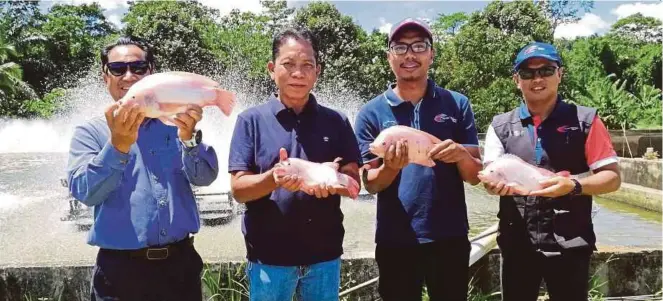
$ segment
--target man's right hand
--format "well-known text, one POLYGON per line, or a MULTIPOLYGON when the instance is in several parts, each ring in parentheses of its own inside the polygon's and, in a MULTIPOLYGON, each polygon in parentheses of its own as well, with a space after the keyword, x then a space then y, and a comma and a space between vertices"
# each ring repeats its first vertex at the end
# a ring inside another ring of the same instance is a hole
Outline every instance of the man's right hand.
MULTIPOLYGON (((292 192, 295 192, 299 190, 304 180, 296 175, 286 175, 280 176, 275 172, 273 172, 273 177, 276 185, 292 192)), ((280 148, 279 153, 279 162, 274 166, 273 171, 283 167, 282 163, 288 159, 287 152, 284 148, 280 148)))
POLYGON ((105 115, 111 134, 111 144, 119 151, 125 154, 129 152, 130 148, 136 141, 138 137, 138 130, 145 117, 145 114, 141 112, 138 105, 128 106, 121 106, 116 102, 106 108, 105 115))
POLYGON ((402 169, 404 167, 409 163, 408 150, 408 144, 403 138, 390 146, 385 154, 384 159, 384 166, 389 169, 397 171, 402 169))

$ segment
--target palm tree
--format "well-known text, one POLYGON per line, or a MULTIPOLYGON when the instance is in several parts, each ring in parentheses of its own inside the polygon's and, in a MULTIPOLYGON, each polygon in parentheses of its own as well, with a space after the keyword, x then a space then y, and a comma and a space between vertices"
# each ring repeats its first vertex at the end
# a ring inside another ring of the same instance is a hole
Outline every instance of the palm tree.
POLYGON ((20 85, 22 81, 22 70, 20 66, 14 62, 10 61, 12 59, 17 57, 17 53, 12 45, 7 44, 0 40, 0 95, 4 98, 11 94, 13 94, 20 85))

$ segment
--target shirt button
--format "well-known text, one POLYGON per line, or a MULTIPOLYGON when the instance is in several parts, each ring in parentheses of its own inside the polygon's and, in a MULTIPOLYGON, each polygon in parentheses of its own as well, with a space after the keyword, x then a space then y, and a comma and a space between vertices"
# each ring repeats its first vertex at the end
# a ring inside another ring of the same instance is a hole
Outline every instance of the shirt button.
POLYGON ((309 218, 307 221, 307 223, 311 223, 312 221, 313 220, 309 218))
POLYGON ((159 206, 164 207, 167 205, 167 201, 166 203, 165 199, 161 199, 159 203, 159 206))
POLYGON ((149 151, 151 155, 155 155, 157 153, 152 149, 149 151))
POLYGON ((160 233, 162 236, 166 236, 167 232, 165 229, 162 229, 160 233))
POLYGON ((154 181, 158 181, 159 180, 158 176, 154 175, 152 177, 154 181))

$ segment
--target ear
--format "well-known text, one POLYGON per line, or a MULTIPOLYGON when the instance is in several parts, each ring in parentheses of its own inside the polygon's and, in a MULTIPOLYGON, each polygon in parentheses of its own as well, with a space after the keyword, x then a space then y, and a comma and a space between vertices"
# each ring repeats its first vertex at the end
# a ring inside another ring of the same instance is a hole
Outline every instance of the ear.
POLYGON ((321 72, 321 66, 320 64, 316 64, 316 77, 320 77, 319 76, 321 72))
POLYGON ((521 90, 520 81, 518 76, 515 72, 512 76, 513 80, 519 90, 520 88, 521 90))
POLYGON ((269 61, 267 65, 268 72, 272 80, 274 80, 275 76, 274 74, 275 64, 271 61, 269 61))
POLYGON ((559 67, 558 69, 560 81, 562 78, 565 70, 564 67, 559 67))
POLYGON ((105 71, 102 67, 102 79, 103 79, 105 84, 108 84, 110 79, 109 75, 105 71))

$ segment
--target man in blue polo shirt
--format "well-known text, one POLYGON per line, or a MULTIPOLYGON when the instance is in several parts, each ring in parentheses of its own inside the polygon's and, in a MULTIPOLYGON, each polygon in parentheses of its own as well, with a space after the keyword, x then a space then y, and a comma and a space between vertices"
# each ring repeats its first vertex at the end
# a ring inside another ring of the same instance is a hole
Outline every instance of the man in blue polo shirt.
POLYGON ((134 106, 119 106, 118 102, 132 85, 153 72, 155 63, 152 49, 137 39, 124 37, 102 50, 101 55, 103 78, 110 94, 116 102, 105 108, 105 117, 94 118, 75 128, 70 147, 67 172, 70 193, 84 204, 94 207, 94 223, 88 237, 88 244, 100 247, 93 272, 91 300, 202 300, 201 282, 202 260, 194 248, 191 234, 198 232, 201 224, 191 185, 208 186, 218 177, 218 162, 214 148, 201 143, 201 133, 194 128, 202 116, 202 108, 193 105, 187 113, 176 114, 177 127, 167 126, 157 119, 147 118, 134 106))
POLYGON ((248 259, 247 270, 250 300, 259 301, 290 301, 295 293, 300 301, 325 301, 338 300, 340 283, 340 260, 344 230, 342 223, 343 215, 340 209, 340 194, 347 193, 321 187, 311 191, 299 191, 303 179, 277 176, 274 171, 290 156, 314 162, 336 162, 340 167, 339 171, 352 177, 359 182, 358 168, 361 160, 355 137, 348 119, 342 114, 318 104, 311 92, 320 71, 317 40, 309 31, 304 29, 287 29, 273 37, 273 58, 268 64, 269 72, 278 89, 278 94, 271 96, 266 103, 246 110, 238 116, 230 148, 229 167, 233 197, 239 202, 247 204, 242 229, 245 239, 248 259))
POLYGON ((421 300, 424 282, 431 300, 465 300, 467 293, 469 253, 468 227, 463 180, 472 184, 478 184, 477 172, 482 168, 473 114, 468 99, 459 93, 441 88, 426 76, 434 56, 431 32, 427 24, 413 19, 407 19, 394 26, 389 36, 388 60, 396 78, 396 85, 390 85, 385 92, 364 105, 357 116, 355 129, 363 159, 367 165, 362 176, 368 192, 377 193, 377 207, 376 259, 380 273, 379 292, 383 300, 421 300), (425 131, 439 138, 443 142, 434 146, 428 154, 437 162, 433 168, 407 163, 407 141, 400 141, 391 147, 383 159, 379 159, 369 151, 369 144, 374 141, 381 131, 393 125, 405 125, 425 131))

